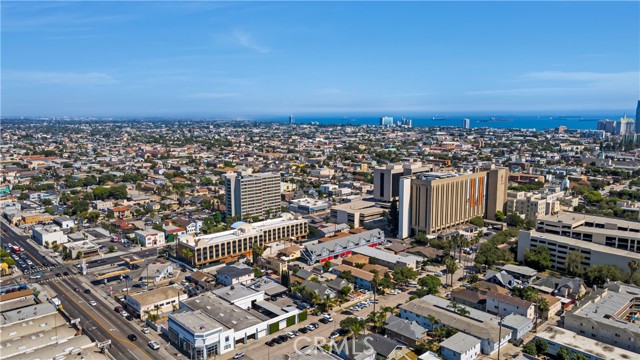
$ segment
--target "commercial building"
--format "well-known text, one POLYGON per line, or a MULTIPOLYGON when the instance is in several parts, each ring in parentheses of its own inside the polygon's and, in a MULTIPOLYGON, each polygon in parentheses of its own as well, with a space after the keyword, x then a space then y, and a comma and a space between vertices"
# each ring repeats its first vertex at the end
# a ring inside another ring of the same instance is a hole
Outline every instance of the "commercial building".
POLYGON ((470 129, 471 125, 471 123, 470 119, 466 118, 465 117, 462 121, 462 128, 466 129, 470 129))
MULTIPOLYGON (((191 298, 183 302, 181 311, 170 315, 168 321, 168 335, 171 342, 175 347, 187 354, 189 359, 202 360, 233 351, 238 343, 246 343, 251 339, 258 340, 271 333, 295 324, 303 320, 298 309, 294 307, 287 307, 281 308, 264 300, 264 292, 242 293, 233 291, 229 288, 223 288, 223 292, 233 292, 226 297, 235 301, 240 301, 238 306, 209 292, 197 297, 191 298), (248 306, 242 299, 247 297, 252 299, 248 306)), ((248 289, 241 286, 235 288, 248 289)))
POLYGON ((394 126, 394 121, 393 117, 387 116, 385 116, 380 118, 380 126, 385 126, 389 127, 394 126))
POLYGON ((408 267, 414 269, 416 269, 421 260, 419 257, 408 254, 402 254, 398 255, 372 247, 364 246, 366 247, 360 247, 353 249, 353 253, 363 255, 369 257, 369 263, 380 265, 392 269, 399 267, 408 267))
POLYGON ((62 246, 69 254, 71 258, 75 259, 79 257, 84 258, 95 256, 99 255, 99 246, 94 243, 90 241, 84 240, 86 241, 79 241, 70 243, 66 243, 62 246))
POLYGON ((34 241, 41 246, 51 246, 55 244, 59 245, 64 244, 68 242, 68 236, 64 233, 60 227, 51 225, 45 226, 34 226, 31 230, 32 236, 31 236, 34 241))
POLYGON ((165 246, 165 237, 164 232, 153 230, 139 230, 134 233, 139 244, 143 247, 148 247, 165 246))
POLYGON ((188 295, 179 288, 171 286, 167 286, 134 294, 129 294, 125 295, 125 303, 128 311, 134 316, 143 320, 147 318, 149 313, 152 313, 160 315, 178 309, 181 301, 188 299, 188 295))
POLYGON ((293 212, 305 214, 312 214, 323 211, 328 210, 329 206, 328 202, 323 200, 308 198, 302 198, 300 199, 294 199, 289 201, 289 210, 293 212))
POLYGON ((323 242, 313 245, 306 246, 301 252, 301 256, 307 264, 312 265, 318 262, 324 263, 324 262, 351 255, 354 249, 360 247, 375 246, 386 243, 384 232, 379 229, 375 229, 351 235, 334 240, 323 242))
POLYGON ((178 256, 193 266, 198 267, 236 258, 241 255, 250 256, 254 244, 265 247, 274 242, 283 240, 294 241, 305 239, 308 234, 308 220, 295 217, 291 214, 285 213, 280 218, 263 221, 251 224, 243 222, 237 222, 232 225, 232 229, 227 231, 194 237, 189 235, 181 237, 178 242, 178 256))
POLYGON ((635 130, 635 122, 632 118, 627 118, 626 115, 625 116, 621 118, 617 121, 614 134, 617 135, 623 135, 632 134, 635 130))
POLYGON ((599 120, 597 126, 597 130, 601 130, 607 133, 612 134, 616 131, 616 120, 604 119, 603 120, 599 120))
POLYGON ((245 220, 254 216, 265 218, 278 214, 281 208, 280 202, 281 192, 281 187, 280 183, 281 177, 279 173, 264 173, 254 174, 239 171, 235 173, 229 173, 222 176, 225 180, 226 208, 226 215, 230 217, 236 216, 245 220))
MULTIPOLYGON (((575 307, 564 316, 564 327, 568 330, 596 341, 612 345, 635 353, 640 353, 640 288, 616 282, 607 284, 603 289, 598 289, 577 303, 575 307)), ((635 359, 640 356, 636 354, 635 359)))
POLYGON ((389 202, 393 199, 399 197, 399 192, 400 178, 403 176, 408 176, 424 172, 433 171, 435 165, 429 164, 424 164, 421 162, 408 162, 410 163, 398 164, 393 164, 382 167, 375 168, 373 173, 374 181, 374 191, 373 195, 375 200, 389 202))
POLYGON ((423 173, 416 176, 402 178, 400 184, 399 223, 399 238, 406 238, 417 232, 432 234, 445 230, 464 223, 475 217, 486 217, 493 220, 497 211, 503 211, 507 200, 508 169, 496 169, 492 170, 465 174, 451 173, 423 173))
POLYGON ((350 225, 356 228, 374 224, 381 221, 386 222, 384 215, 385 211, 383 208, 377 207, 375 202, 365 201, 361 200, 333 206, 330 211, 331 216, 331 220, 337 223, 350 225))

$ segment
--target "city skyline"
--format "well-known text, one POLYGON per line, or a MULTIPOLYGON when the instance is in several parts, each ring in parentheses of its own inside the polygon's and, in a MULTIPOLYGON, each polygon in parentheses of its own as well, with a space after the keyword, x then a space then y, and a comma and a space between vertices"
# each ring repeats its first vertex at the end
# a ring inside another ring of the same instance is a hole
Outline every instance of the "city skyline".
POLYGON ((240 118, 260 115, 386 113, 426 114, 435 113, 496 113, 503 112, 570 113, 632 112, 640 94, 638 14, 640 6, 637 2, 597 3, 461 3, 346 3, 106 2, 34 3, 2 2, 2 116, 172 116, 195 115, 240 118))

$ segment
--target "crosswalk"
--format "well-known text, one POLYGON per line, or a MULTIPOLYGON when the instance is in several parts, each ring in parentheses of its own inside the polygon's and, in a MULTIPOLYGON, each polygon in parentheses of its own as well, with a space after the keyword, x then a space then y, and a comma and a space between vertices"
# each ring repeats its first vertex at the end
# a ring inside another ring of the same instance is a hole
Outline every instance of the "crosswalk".
POLYGON ((74 277, 78 274, 69 274, 71 275, 56 277, 45 279, 41 279, 43 280, 36 281, 36 283, 41 284, 47 283, 49 282, 61 280, 74 277))
POLYGON ((63 267, 63 265, 62 264, 58 264, 56 265, 45 267, 38 267, 30 269, 23 271, 24 274, 27 275, 33 274, 41 272, 45 272, 49 271, 63 267))

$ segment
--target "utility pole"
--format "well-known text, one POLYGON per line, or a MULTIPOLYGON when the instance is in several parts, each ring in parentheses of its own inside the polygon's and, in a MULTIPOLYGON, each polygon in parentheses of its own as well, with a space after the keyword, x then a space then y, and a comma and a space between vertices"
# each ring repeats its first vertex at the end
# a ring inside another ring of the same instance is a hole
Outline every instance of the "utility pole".
POLYGON ((499 316, 499 320, 498 325, 499 323, 499 334, 498 345, 498 349, 497 360, 500 360, 500 356, 501 342, 501 328, 503 317, 499 316))

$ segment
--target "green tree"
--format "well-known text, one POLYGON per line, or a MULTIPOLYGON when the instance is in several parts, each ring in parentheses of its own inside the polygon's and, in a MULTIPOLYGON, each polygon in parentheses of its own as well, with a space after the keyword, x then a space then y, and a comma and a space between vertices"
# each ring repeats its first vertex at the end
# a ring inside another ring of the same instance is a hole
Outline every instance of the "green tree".
POLYGON ((109 198, 110 194, 110 189, 106 187, 100 186, 98 186, 93 189, 93 195, 96 200, 105 200, 109 198))
POLYGON ((329 261, 327 261, 322 264, 323 272, 329 272, 332 267, 332 263, 329 261))
POLYGON ((281 285, 286 287, 289 288, 290 284, 290 275, 288 271, 283 271, 281 275, 281 280, 280 278, 281 285))
POLYGON ((506 220, 507 224, 514 227, 519 228, 523 226, 524 224, 524 220, 521 216, 516 213, 510 213, 512 214, 507 215, 506 220))
POLYGON ((600 286, 604 285, 607 280, 612 281, 618 281, 622 280, 622 273, 619 268, 613 265, 595 265, 586 270, 585 276, 585 280, 589 286, 595 285, 600 286))
POLYGON ((339 297, 342 299, 346 299, 351 292, 352 291, 351 287, 347 286, 343 286, 339 291, 339 297))
POLYGON ((260 260, 262 255, 264 252, 264 248, 261 246, 257 243, 257 242, 253 244, 252 249, 252 259, 254 264, 259 264, 259 260, 260 260))
POLYGON ((529 266, 539 271, 544 271, 551 267, 551 258, 549 250, 546 246, 537 246, 537 247, 530 249, 525 250, 524 259, 524 263, 529 266))
POLYGON ((583 259, 584 260, 583 256, 577 251, 573 251, 567 255, 566 261, 566 265, 567 271, 570 275, 575 276, 581 276, 584 271, 582 264, 583 259))
POLYGON ((355 283, 355 278, 352 274, 351 271, 347 270, 348 271, 344 271, 339 274, 338 277, 339 278, 343 279, 351 283, 355 283))
POLYGON ((537 338, 535 341, 535 345, 537 353, 539 354, 543 354, 547 352, 548 348, 548 343, 544 340, 540 338, 537 338))
POLYGON ((343 328, 349 330, 351 334, 352 334, 354 338, 358 336, 365 328, 365 321, 357 319, 358 318, 352 317, 348 317, 342 320, 341 320, 339 324, 341 328, 343 328))
POLYGON ((497 211, 495 215, 496 221, 503 222, 507 219, 506 218, 505 214, 501 211, 497 211))
POLYGON ((427 294, 437 294, 442 284, 439 278, 433 275, 429 275, 424 277, 423 277, 418 280, 418 283, 420 287, 426 290, 427 294))
POLYGON ((537 356, 537 350, 535 344, 532 342, 530 342, 526 344, 522 347, 524 353, 534 356, 537 356))
POLYGON ((9 266, 15 266, 15 262, 14 260, 8 252, 2 249, 0 249, 0 260, 2 263, 6 263, 9 266))
POLYGON ((396 283, 403 284, 409 281, 409 280, 413 280, 417 278, 418 274, 419 273, 415 270, 411 268, 407 267, 396 267, 393 271, 393 277, 396 283))
POLYGON ((78 251, 76 254, 76 259, 81 259, 83 255, 83 252, 82 251, 78 251))
POLYGON ((485 225, 485 223, 481 216, 477 216, 469 220, 469 223, 478 227, 484 227, 485 225))
POLYGON ((449 284, 453 285, 453 280, 454 274, 457 268, 457 267, 456 263, 454 259, 450 257, 446 257, 444 261, 445 266, 447 270, 447 276, 449 276, 451 280, 449 284))
POLYGON ((112 253, 116 251, 116 246, 112 245, 109 245, 108 250, 109 253, 112 253))
POLYGON ((391 202, 389 212, 389 219, 390 231, 392 236, 397 236, 398 227, 399 223, 399 216, 398 201, 394 198, 391 202))
POLYGON ((559 360, 571 360, 571 353, 569 349, 563 346, 562 345, 556 354, 556 358, 559 360))
POLYGON ((640 261, 634 260, 633 260, 629 262, 628 265, 630 272, 629 279, 629 283, 631 283, 631 280, 636 273, 640 268, 640 261))

